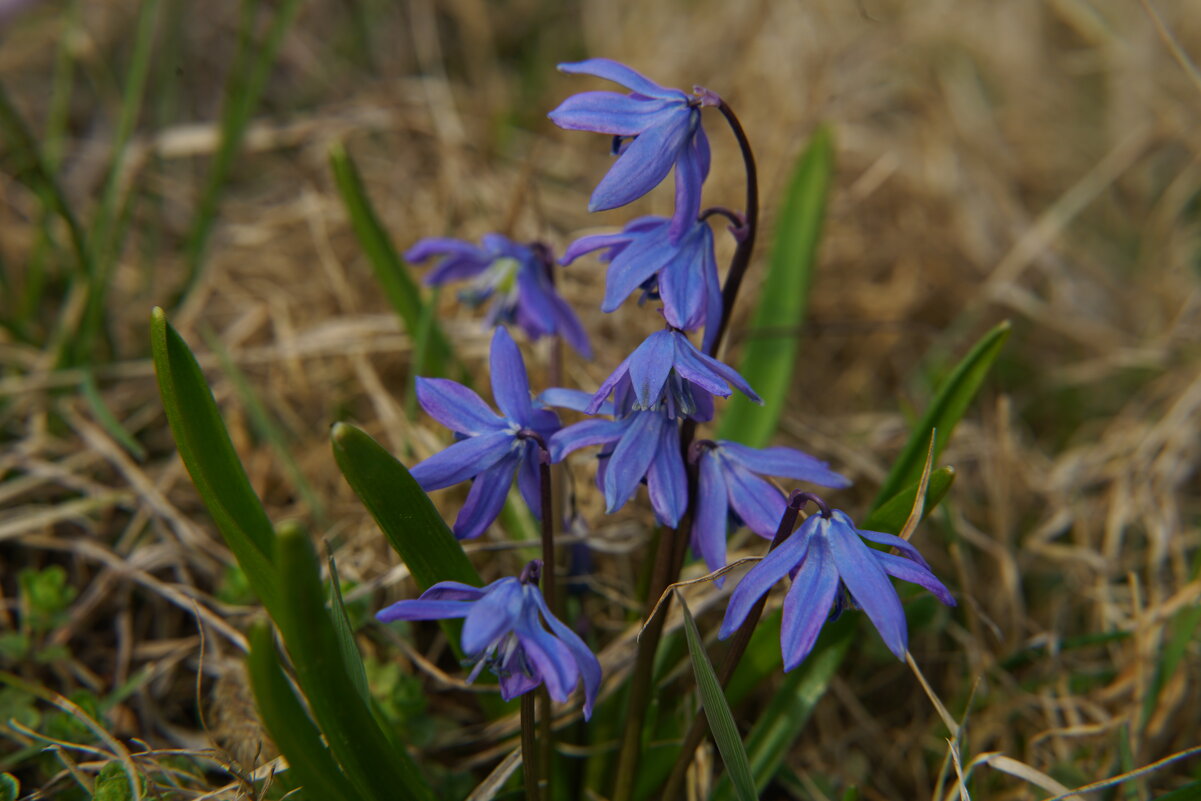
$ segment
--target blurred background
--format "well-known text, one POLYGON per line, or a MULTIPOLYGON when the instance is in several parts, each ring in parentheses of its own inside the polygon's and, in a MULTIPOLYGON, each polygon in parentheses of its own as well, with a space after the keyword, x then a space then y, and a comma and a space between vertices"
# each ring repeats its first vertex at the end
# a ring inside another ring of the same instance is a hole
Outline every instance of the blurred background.
MULTIPOLYGON (((139 759, 177 770, 180 797, 246 795, 242 778, 269 759, 240 667, 241 632, 260 612, 176 457, 149 363, 148 312, 160 304, 200 356, 244 463, 273 520, 300 519, 333 548, 358 621, 413 587, 330 459, 328 425, 346 419, 364 427, 410 464, 440 448, 445 436, 408 398, 412 342, 385 298, 333 181, 330 150, 352 156, 380 220, 400 250, 429 235, 474 239, 493 230, 563 248, 581 233, 612 229, 637 213, 670 213, 673 193, 664 187, 631 208, 589 216, 586 198, 609 164, 605 137, 556 130, 545 115, 570 93, 609 85, 556 72, 555 63, 602 55, 625 62, 667 87, 708 86, 736 109, 758 155, 767 244, 793 163, 820 125, 835 139, 835 179, 806 319, 785 331, 751 331, 746 322, 762 276, 762 248, 729 335, 728 360, 750 336, 799 336, 794 398, 776 440, 827 459, 857 483, 835 502, 850 512, 869 501, 940 379, 986 329, 1007 318, 1014 328, 991 377, 942 458, 958 470, 953 492, 915 538, 960 600, 960 610, 937 630, 912 623, 927 678, 964 729, 963 762, 997 751, 1070 787, 1116 775, 1195 747, 1201 708, 1199 621, 1201 400, 1201 6, 1181 0, 1066 0, 797 2, 454 0, 103 0, 0 2, 0 577, 0 665, 23 682, 0 685, 0 766, 51 797, 104 763, 95 753, 47 746, 30 732, 69 743, 103 740, 46 699, 60 693, 101 722, 113 737, 161 750, 139 759)), ((909 671, 865 641, 835 681, 787 760, 793 779, 771 790, 780 797, 918 798, 946 791, 946 729, 909 671)), ((632 304, 602 315, 603 268, 584 259, 561 272, 561 286, 592 334, 596 359, 565 361, 565 384, 591 391, 658 320, 632 304)), ((393 642, 364 636, 371 681, 397 718, 421 728, 431 762, 455 773, 446 749, 462 709, 426 687, 393 642)), ((613 596, 631 598, 644 508, 607 520, 594 499, 581 497, 598 541, 598 566, 613 596)), ((715 154, 705 202, 740 207, 743 175, 734 140, 716 117, 706 118, 715 154)), ((1032 798, 1054 793, 1006 762, 977 763, 972 787, 979 798, 1032 798)), ((439 316, 459 355, 480 366, 489 335, 447 292, 439 316)), ((1148 798, 1201 777, 1201 759, 1175 759, 1125 786, 1122 798, 1148 798)), ((545 371, 546 348, 532 348, 531 364, 545 371)), ((437 496, 451 514, 462 495, 437 496)))

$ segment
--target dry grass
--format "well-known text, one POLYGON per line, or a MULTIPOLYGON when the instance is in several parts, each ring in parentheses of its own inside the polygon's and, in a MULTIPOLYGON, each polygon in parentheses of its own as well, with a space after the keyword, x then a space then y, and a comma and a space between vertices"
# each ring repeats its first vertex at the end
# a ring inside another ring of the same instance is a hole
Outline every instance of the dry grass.
MULTIPOLYGON (((343 578, 379 589, 375 601, 409 591, 389 550, 331 461, 326 430, 334 419, 353 419, 400 453, 427 456, 444 438, 428 421, 406 422, 402 406, 410 344, 385 305, 334 194, 325 161, 330 142, 347 142, 397 243, 448 233, 469 238, 497 228, 563 245, 585 228, 618 224, 631 210, 587 216, 585 196, 606 165, 602 141, 553 129, 542 114, 583 83, 553 73, 553 63, 585 53, 619 58, 670 86, 708 85, 737 108, 759 154, 768 214, 809 131, 826 122, 836 133, 838 173, 790 411, 779 440, 830 458, 861 485, 840 506, 866 503, 905 436, 903 409, 923 403, 935 372, 995 320, 1012 318, 1015 330, 995 376, 945 454, 960 476, 944 513, 916 534, 963 603, 945 635, 922 633, 913 648, 931 685, 961 723, 959 763, 996 751, 1073 787, 1122 771, 1124 739, 1134 768, 1197 745, 1201 657, 1195 640, 1144 722, 1141 712, 1173 612, 1199 602, 1197 466, 1201 458, 1200 295, 1201 88, 1186 58, 1201 55, 1201 17, 1180 4, 1068 0, 984 2, 639 3, 586 1, 544 16, 533 2, 373 3, 369 53, 355 52, 345 4, 312 0, 289 35, 220 217, 205 277, 172 321, 202 354, 202 329, 215 331, 289 435, 291 453, 324 506, 343 578), (1131 637, 1067 649, 1073 637, 1122 630, 1131 637)), ((96 369, 106 402, 151 454, 137 462, 112 440, 72 391, 80 375, 49 371, 40 349, 0 335, 3 453, 0 458, 0 547, 7 626, 16 626, 16 573, 24 567, 64 564, 79 596, 46 641, 69 646, 69 659, 15 669, 59 693, 86 687, 101 695, 145 670, 139 689, 122 704, 113 733, 164 747, 207 750, 246 771, 266 760, 237 676, 241 633, 257 609, 217 598, 232 559, 202 510, 172 447, 146 355, 147 312, 182 280, 179 245, 213 136, 237 4, 223 1, 204 14, 182 11, 179 49, 155 62, 155 92, 176 81, 178 111, 136 139, 128 181, 146 194, 114 281, 110 320, 117 359, 96 369)), ((865 799, 955 795, 955 767, 938 770, 950 736, 907 668, 863 654, 849 662, 789 759, 795 770, 858 785, 865 799)), ((62 180, 82 209, 93 202, 114 110, 111 82, 137 3, 88 5, 62 180)), ((1 32, 0 75, 36 126, 44 119, 51 49, 66 24, 50 2, 1 32)), ((632 308, 600 314, 601 271, 580 263, 563 279, 600 351, 594 362, 566 366, 569 383, 593 388, 652 323, 632 308)), ((273 519, 314 518, 272 450, 255 435, 227 377, 209 360, 210 378, 240 454, 273 519)), ((0 259, 17 280, 36 240, 37 198, 0 173, 0 259)), ((618 611, 643 533, 593 518, 606 556, 603 586, 618 611)), ((737 204, 742 188, 729 136, 718 131, 708 198, 737 204)), ((1032 798, 1033 787, 996 761, 975 766, 983 798, 1032 798)), ((487 339, 470 314, 446 304, 446 328, 465 358, 479 361, 487 339)), ((1170 764, 1141 780, 1140 798, 1196 774, 1196 761, 1170 764)), ((671 193, 660 191, 636 210, 666 211, 671 193)))

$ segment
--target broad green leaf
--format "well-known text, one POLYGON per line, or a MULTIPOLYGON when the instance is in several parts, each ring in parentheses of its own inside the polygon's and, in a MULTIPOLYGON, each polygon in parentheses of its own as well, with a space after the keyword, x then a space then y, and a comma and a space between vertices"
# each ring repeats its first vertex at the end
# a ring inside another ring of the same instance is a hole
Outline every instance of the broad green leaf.
POLYGON ((2 773, 0 776, 0 801, 16 801, 20 794, 20 783, 15 776, 9 773, 2 773))
MULTIPOLYGON (((813 651, 801 665, 789 674, 767 705, 745 741, 745 749, 757 791, 764 788, 778 769, 789 749, 798 737, 817 703, 824 694, 843 659, 857 629, 855 618, 846 617, 827 625, 821 636, 825 642, 813 651)), ((729 780, 722 776, 712 797, 721 801, 734 797, 729 780)))
POLYGON ((694 619, 683 597, 676 593, 684 619, 684 628, 693 669, 706 718, 726 768, 726 779, 731 782, 739 801, 754 801, 758 798, 752 777, 747 754, 720 683, 706 652, 694 619))
POLYGON ((247 658, 248 671, 257 705, 265 726, 288 763, 295 784, 302 786, 309 801, 356 801, 357 795, 323 741, 320 732, 312 721, 283 671, 270 629, 263 623, 250 629, 250 649, 247 658))
POLYGON ((1194 781, 1186 785, 1178 788, 1157 797, 1156 801, 1198 801, 1201 797, 1201 781, 1194 781))
POLYGON ((738 393, 731 398, 721 420, 718 437, 757 447, 765 447, 775 431, 781 414, 787 402, 799 346, 800 326, 805 316, 833 167, 833 141, 828 129, 819 127, 796 164, 777 219, 768 272, 744 347, 739 370, 764 401, 762 408, 738 393))
POLYGON ((335 560, 332 553, 328 558, 330 589, 330 603, 335 631, 338 638, 338 642, 350 672, 350 678, 356 690, 365 703, 371 704, 371 700, 366 669, 354 638, 354 634, 344 604, 335 560))
POLYGON ((243 469, 198 363, 185 342, 168 322, 163 310, 155 308, 151 320, 151 345, 156 375, 165 412, 182 459, 205 505, 250 581, 251 586, 274 618, 279 610, 277 578, 273 564, 274 530, 243 469))
POLYGON ((445 375, 454 354, 443 333, 432 318, 428 322, 428 332, 423 332, 423 304, 419 286, 410 276, 388 233, 378 218, 352 158, 341 144, 335 144, 330 151, 329 157, 335 183, 346 207, 355 235, 364 251, 386 296, 415 342, 426 340, 422 360, 430 376, 445 375))
POLYGON ((409 568, 422 590, 439 581, 452 580, 478 586, 483 583, 458 542, 428 497, 403 465, 366 433, 351 424, 339 422, 332 427, 331 435, 335 459, 345 478, 370 512, 394 549, 409 568))
POLYGON ((975 396, 1011 330, 1010 324, 1006 321, 999 324, 983 336, 938 389, 932 402, 916 427, 880 489, 871 507, 876 510, 905 487, 918 482, 925 463, 932 429, 938 430, 932 454, 936 460, 949 439, 956 425, 975 396))
MULTIPOLYGON (((875 510, 859 525, 861 529, 896 534, 901 531, 914 505, 920 482, 915 482, 894 496, 875 510)), ((955 469, 950 466, 945 466, 931 472, 921 519, 928 516, 946 495, 953 483, 956 475, 955 469)))
POLYGON ((380 727, 369 706, 355 689, 352 674, 329 612, 326 608, 316 554, 307 536, 295 525, 280 526, 276 548, 282 598, 281 612, 276 619, 295 670, 298 683, 333 754, 362 798, 382 801, 389 799, 432 801, 432 792, 406 750, 394 746, 380 727))

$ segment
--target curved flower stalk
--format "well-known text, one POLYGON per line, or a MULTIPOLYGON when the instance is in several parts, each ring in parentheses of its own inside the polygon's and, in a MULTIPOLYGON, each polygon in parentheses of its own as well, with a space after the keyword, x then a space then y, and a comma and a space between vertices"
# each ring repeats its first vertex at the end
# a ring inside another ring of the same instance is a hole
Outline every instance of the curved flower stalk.
POLYGON ((444 488, 474 478, 468 497, 452 528, 457 538, 466 540, 480 535, 498 517, 516 473, 520 490, 533 515, 541 517, 539 461, 543 445, 560 427, 557 414, 533 404, 524 362, 514 341, 505 328, 497 328, 493 336, 490 361, 493 396, 504 415, 497 415, 475 392, 449 379, 418 378, 416 384, 419 403, 433 417, 460 436, 457 442, 413 467, 410 474, 425 491, 444 488))
POLYGON ((793 670, 808 655, 832 609, 842 609, 842 603, 835 600, 847 596, 866 613, 890 650, 902 661, 907 650, 907 626, 899 598, 888 576, 922 585, 946 605, 956 605, 953 596, 931 571, 917 549, 895 535, 858 529, 843 511, 835 510, 829 514, 812 514, 791 537, 770 553, 744 576, 732 595, 718 635, 723 640, 737 630, 759 598, 787 574, 793 579, 785 599, 781 629, 781 644, 785 671, 793 670), (863 540, 898 549, 903 556, 867 547, 863 540))
POLYGON ((663 302, 664 316, 669 326, 689 331, 705 326, 707 351, 709 333, 718 330, 722 308, 721 288, 717 271, 712 230, 707 223, 694 219, 687 223, 678 239, 673 241, 667 232, 672 222, 666 218, 649 216, 630 221, 620 233, 592 235, 577 240, 568 247, 560 262, 565 265, 590 252, 601 251, 599 259, 609 263, 606 279, 606 293, 601 308, 604 312, 614 312, 626 297, 639 288, 648 289, 663 302))
POLYGON ((576 686, 582 682, 585 695, 583 710, 586 718, 590 717, 601 680, 601 667, 596 657, 578 635, 553 615, 536 584, 541 571, 541 560, 535 560, 526 566, 519 578, 505 577, 480 588, 452 581, 439 582, 427 589, 418 599, 400 601, 378 612, 375 617, 382 622, 464 618, 461 640, 462 649, 475 663, 467 681, 472 682, 485 667, 498 677, 502 696, 508 701, 544 684, 554 701, 565 702, 576 686))
POLYGON ((589 205, 590 212, 611 209, 630 203, 656 187, 675 166, 676 173, 675 211, 668 234, 674 242, 699 214, 702 185, 709 172, 710 152, 708 140, 701 125, 700 108, 704 105, 717 105, 721 100, 703 89, 692 95, 656 84, 629 67, 605 58, 595 58, 580 62, 557 65, 563 73, 595 75, 631 89, 629 94, 601 91, 585 92, 570 97, 548 115, 555 124, 566 129, 587 131, 613 135, 618 159, 593 192, 589 205))
POLYGON ((758 449, 725 440, 699 440, 692 445, 690 459, 697 464, 697 510, 691 532, 691 544, 694 552, 704 560, 711 572, 727 565, 726 546, 727 532, 732 516, 762 538, 773 539, 787 505, 787 499, 780 489, 758 475, 768 475, 794 479, 832 488, 845 488, 852 484, 847 478, 829 469, 828 464, 800 451, 785 447, 758 449))
POLYGON ((459 281, 471 281, 458 295, 462 301, 474 307, 491 300, 485 319, 489 326, 516 324, 532 339, 558 334, 585 358, 591 358, 592 352, 586 333, 570 305, 556 292, 551 277, 553 259, 546 247, 538 243, 530 245, 515 242, 500 234, 492 233, 484 235, 481 246, 450 238, 428 238, 420 240, 404 254, 407 261, 422 262, 433 257, 440 257, 438 263, 423 279, 427 285, 436 286, 459 281))

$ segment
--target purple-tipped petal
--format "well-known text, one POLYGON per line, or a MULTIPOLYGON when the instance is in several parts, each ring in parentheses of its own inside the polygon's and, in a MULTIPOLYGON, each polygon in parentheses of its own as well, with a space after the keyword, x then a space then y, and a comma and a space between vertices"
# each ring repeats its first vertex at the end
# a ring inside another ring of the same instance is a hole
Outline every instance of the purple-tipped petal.
POLYGON ((607 272, 605 294, 601 307, 602 311, 609 312, 615 311, 625 299, 663 268, 677 254, 666 239, 658 236, 656 231, 641 235, 613 257, 607 272))
POLYGON ((811 517, 794 533, 775 549, 769 553, 744 576, 732 594, 718 634, 719 639, 726 639, 741 626, 753 606, 776 583, 789 573, 804 556, 809 546, 810 535, 815 527, 816 517, 811 517))
POLYGON ((607 513, 613 513, 628 501, 647 472, 659 444, 659 427, 666 419, 657 411, 641 411, 633 414, 609 461, 605 474, 604 491, 607 513))
POLYGON ((644 195, 660 183, 671 169, 681 148, 689 134, 688 125, 690 110, 683 106, 663 112, 660 123, 642 133, 633 140, 597 186, 590 199, 589 210, 594 212, 623 206, 644 195))
POLYGON ((472 604, 464 601, 442 600, 404 600, 393 604, 376 613, 375 618, 384 623, 402 620, 412 621, 451 618, 459 618, 467 616, 472 608, 472 604))
POLYGON ((829 525, 828 541, 839 575, 856 602, 868 616, 888 647, 902 661, 907 648, 907 631, 903 610, 895 590, 883 568, 853 529, 834 518, 829 525))
POLYGON ((440 286, 444 284, 470 279, 475 277, 487 269, 491 263, 490 258, 480 259, 473 256, 455 256, 443 260, 422 279, 427 286, 440 286))
POLYGON ((605 58, 593 58, 578 62, 561 63, 556 66, 560 71, 570 74, 587 74, 615 82, 639 94, 649 98, 677 100, 687 102, 688 96, 679 90, 662 87, 631 68, 618 62, 605 58))
MULTIPOLYGON (((602 249, 615 249, 619 250, 631 243, 631 238, 625 231, 617 233, 607 234, 589 235, 576 240, 569 245, 559 263, 565 266, 572 263, 581 256, 602 249)), ((611 258, 616 254, 611 252, 607 255, 611 258)))
MULTIPOLYGON (((584 412, 593 399, 593 393, 589 393, 582 390, 562 388, 547 388, 536 397, 536 401, 545 406, 568 409, 579 412, 584 412)), ((613 414, 612 404, 603 404, 598 413, 609 415, 613 414)))
POLYGON ((440 489, 462 482, 485 471, 509 454, 514 437, 508 431, 494 431, 458 441, 411 468, 410 473, 425 492, 440 489))
POLYGON ((432 585, 421 594, 420 600, 463 601, 475 601, 484 595, 490 587, 481 588, 455 581, 442 581, 432 585))
POLYGON ((659 272, 659 290, 664 306, 664 315, 669 325, 685 330, 692 330, 703 324, 707 315, 709 271, 716 271, 713 253, 712 231, 707 224, 693 221, 680 240, 675 255, 659 272))
POLYGON ((787 505, 786 499, 778 488, 733 463, 726 471, 726 480, 730 495, 730 502, 737 514, 750 529, 761 537, 770 538, 774 536, 787 505))
MULTIPOLYGON (((538 619, 538 607, 527 597, 520 619, 514 628, 519 640, 534 668, 541 677, 552 699, 561 703, 566 701, 577 683, 579 674, 574 657, 569 649, 559 640, 544 629, 538 619)), ((537 593, 537 589, 528 588, 537 593)))
POLYGON ((516 578, 507 578, 494 583, 489 593, 473 604, 462 628, 461 643, 463 651, 470 655, 478 655, 516 626, 522 611, 522 586, 516 578))
MULTIPOLYGON (((908 542, 895 535, 879 532, 855 529, 861 537, 879 545, 895 548, 907 557, 928 570, 929 565, 915 547, 908 542)), ((836 510, 834 513, 836 516, 842 512, 836 510)))
POLYGON ((540 520, 542 516, 541 502, 540 449, 532 441, 525 449, 520 461, 517 477, 518 485, 524 500, 531 513, 535 518, 540 520))
MULTIPOLYGON (((506 672, 498 678, 503 700, 510 701, 538 687, 541 683, 540 679, 528 675, 521 670, 524 668, 518 668, 510 672, 506 672)), ((515 655, 515 660, 525 658, 519 650, 515 655)))
POLYGON ((956 606, 956 601, 948 589, 934 575, 928 568, 909 559, 885 552, 872 551, 874 558, 889 575, 924 587, 943 603, 949 606, 956 606))
POLYGON ((657 117, 672 106, 679 104, 671 100, 650 100, 607 91, 588 91, 571 96, 547 115, 558 127, 570 130, 588 131, 621 136, 636 136, 658 122, 657 117))
POLYGON ((828 487, 839 488, 850 486, 851 482, 843 476, 829 469, 828 464, 800 451, 785 447, 753 448, 734 442, 724 440, 719 442, 723 452, 730 460, 756 473, 802 480, 828 487))
POLYGON ((529 385, 525 365, 519 349, 505 328, 497 328, 494 333, 491 345, 490 358, 491 380, 494 398, 508 419, 524 425, 530 420, 533 411, 529 385))
POLYGON ((652 334, 640 344, 627 360, 629 376, 639 405, 643 408, 650 408, 657 402, 673 366, 676 348, 675 339, 678 335, 671 331, 663 330, 652 334))
MULTIPOLYGON (((628 355, 600 386, 583 411, 588 414, 595 414, 599 413, 610 393, 614 392, 623 379, 627 377, 629 366, 635 354, 628 355)), ((619 408, 617 404, 614 404, 615 408, 619 408)))
POLYGON ((660 426, 657 450, 647 472, 648 495, 657 519, 663 525, 675 527, 686 510, 688 502, 687 476, 681 451, 678 429, 673 421, 667 421, 660 426))
MULTIPOLYGON (((721 362, 699 351, 681 334, 677 334, 676 370, 684 377, 702 386, 717 385, 718 380, 723 380, 740 391, 750 399, 759 404, 764 403, 739 373, 721 362)), ((722 387, 722 392, 709 391, 713 394, 728 396, 732 391, 727 387, 722 387)))
POLYGON ((697 509, 694 517, 691 540, 692 548, 711 572, 719 569, 727 563, 726 541, 728 520, 728 504, 727 489, 723 472, 717 458, 710 453, 703 453, 699 459, 697 489, 697 509))
POLYGON ((811 651, 826 620, 839 585, 839 575, 824 537, 814 537, 785 598, 781 628, 781 648, 786 672, 798 666, 811 651))
POLYGON ((437 255, 467 257, 489 261, 488 255, 475 245, 461 240, 450 238, 431 237, 419 240, 403 254, 405 260, 411 262, 420 262, 437 255))
POLYGON ((675 211, 672 218, 668 234, 672 242, 677 241, 698 218, 700 210, 703 184, 706 171, 701 160, 696 134, 704 135, 700 128, 700 109, 693 109, 690 114, 689 125, 694 135, 679 151, 675 166, 675 211))
POLYGON ((568 454, 580 448, 612 442, 618 440, 624 432, 626 427, 624 421, 615 421, 595 419, 582 421, 562 429, 552 437, 549 446, 553 462, 559 462, 568 454))
POLYGON ((542 595, 538 593, 535 598, 544 619, 553 632, 572 654, 584 684, 585 700, 583 708, 585 719, 590 718, 594 702, 600 686, 602 675, 600 664, 595 655, 575 632, 555 617, 548 608, 542 595))
POLYGON ((429 415, 451 430, 468 435, 478 435, 503 429, 506 425, 505 420, 491 410, 478 394, 464 386, 448 379, 416 377, 416 389, 419 402, 429 415))
POLYGON ((483 533, 499 515, 513 481, 519 458, 515 453, 511 453, 476 476, 463 507, 461 509, 453 527, 453 531, 457 539, 472 539, 483 533))

